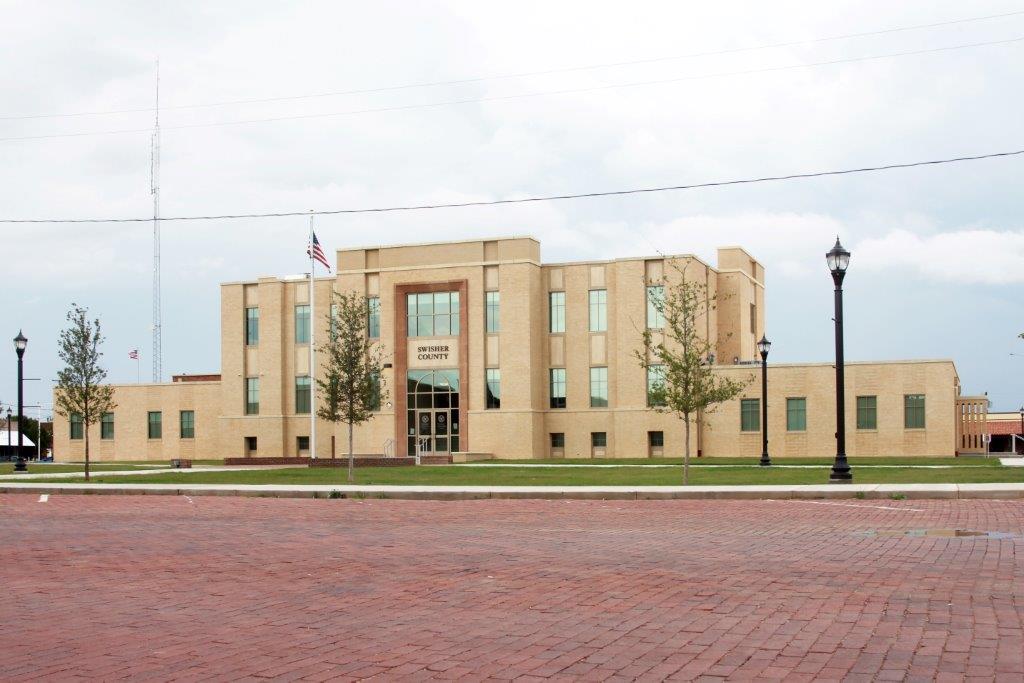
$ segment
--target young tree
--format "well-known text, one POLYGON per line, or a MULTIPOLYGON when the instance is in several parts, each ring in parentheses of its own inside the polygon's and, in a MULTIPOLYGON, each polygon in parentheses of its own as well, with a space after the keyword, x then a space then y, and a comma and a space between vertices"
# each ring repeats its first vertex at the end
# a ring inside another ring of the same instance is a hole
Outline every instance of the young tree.
POLYGON ((734 398, 752 381, 752 377, 743 382, 720 376, 713 370, 711 356, 715 347, 711 340, 701 335, 697 322, 716 308, 717 295, 708 296, 706 284, 686 278, 686 268, 672 265, 679 277, 664 285, 662 297, 651 297, 649 304, 663 320, 662 334, 645 324, 642 336, 642 349, 633 351, 641 366, 651 372, 655 367, 659 377, 649 385, 649 404, 659 412, 674 413, 683 420, 685 428, 685 444, 683 474, 683 485, 688 484, 690 452, 691 417, 712 412, 715 405, 734 398))
POLYGON ((99 319, 90 322, 86 316, 87 310, 74 304, 66 316, 69 326, 60 333, 58 354, 65 367, 59 371, 55 393, 55 411, 69 420, 74 416, 79 416, 83 426, 85 457, 85 480, 89 480, 89 427, 100 420, 103 413, 110 412, 116 407, 111 386, 102 384, 107 374, 100 364, 102 353, 99 348, 103 341, 99 319))
POLYGON ((316 416, 333 423, 345 422, 348 426, 348 482, 352 483, 354 466, 353 437, 354 426, 372 419, 374 412, 387 397, 382 374, 383 352, 380 344, 368 337, 368 300, 355 292, 347 293, 334 292, 332 311, 327 317, 330 325, 328 341, 317 349, 325 353, 327 358, 322 379, 315 379, 321 394, 316 416))

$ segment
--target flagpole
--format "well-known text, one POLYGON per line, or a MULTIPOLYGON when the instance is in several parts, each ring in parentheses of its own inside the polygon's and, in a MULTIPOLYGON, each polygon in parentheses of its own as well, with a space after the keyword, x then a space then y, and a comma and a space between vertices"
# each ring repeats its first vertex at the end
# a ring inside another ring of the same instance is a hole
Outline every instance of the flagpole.
POLYGON ((314 242, 314 216, 310 214, 308 248, 310 259, 310 274, 309 291, 310 313, 309 348, 310 382, 310 459, 316 459, 316 375, 314 334, 317 318, 315 311, 315 304, 314 285, 315 279, 314 242))

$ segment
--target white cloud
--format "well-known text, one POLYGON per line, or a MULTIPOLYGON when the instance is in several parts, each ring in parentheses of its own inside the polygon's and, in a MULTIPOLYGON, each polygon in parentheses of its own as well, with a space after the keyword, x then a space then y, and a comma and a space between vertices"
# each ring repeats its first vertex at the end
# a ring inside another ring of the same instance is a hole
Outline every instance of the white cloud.
POLYGON ((916 234, 903 229, 891 231, 883 237, 867 239, 857 244, 854 249, 857 265, 876 270, 884 269, 912 271, 931 279, 957 283, 999 285, 1024 283, 1024 230, 1006 231, 967 229, 928 235, 916 234))

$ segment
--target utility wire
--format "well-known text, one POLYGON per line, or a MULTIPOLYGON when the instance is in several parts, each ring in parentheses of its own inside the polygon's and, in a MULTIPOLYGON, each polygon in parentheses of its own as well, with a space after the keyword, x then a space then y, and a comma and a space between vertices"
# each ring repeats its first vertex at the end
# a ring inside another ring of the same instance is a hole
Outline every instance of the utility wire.
MULTIPOLYGON (((163 111, 219 107, 246 104, 256 104, 374 93, 501 80, 647 64, 711 56, 715 56, 815 44, 834 41, 912 31, 1024 15, 1024 10, 1012 12, 922 24, 794 41, 772 43, 719 50, 614 62, 494 75, 329 92, 297 95, 231 100, 217 102, 164 106, 163 111)), ((128 109, 91 111, 68 113, 56 113, 0 116, 0 120, 20 120, 107 115, 130 113, 153 112, 153 107, 128 109)))
MULTIPOLYGON (((161 216, 158 220, 162 222, 176 221, 216 220, 327 215, 377 213, 489 206, 651 193, 783 181, 818 177, 835 176, 936 165, 1020 155, 1024 154, 1024 149, 1018 150, 932 160, 872 166, 856 168, 707 182, 681 185, 530 197, 522 198, 454 203, 325 210, 191 216, 161 216)), ((0 223, 11 224, 127 223, 146 223, 155 220, 152 216, 140 218, 41 219, 0 219, 0 223)))
MULTIPOLYGON (((573 94, 714 78, 767 73, 847 63, 862 62, 891 58, 936 53, 987 46, 1024 42, 1024 35, 1015 38, 883 54, 763 68, 623 83, 478 98, 461 99, 427 103, 322 113, 292 115, 264 118, 163 126, 162 130, 202 128, 309 119, 410 110, 476 103, 504 101, 565 94, 573 94)), ((138 133, 151 133, 151 128, 128 129, 22 136, 0 138, 1 142, 138 133)))

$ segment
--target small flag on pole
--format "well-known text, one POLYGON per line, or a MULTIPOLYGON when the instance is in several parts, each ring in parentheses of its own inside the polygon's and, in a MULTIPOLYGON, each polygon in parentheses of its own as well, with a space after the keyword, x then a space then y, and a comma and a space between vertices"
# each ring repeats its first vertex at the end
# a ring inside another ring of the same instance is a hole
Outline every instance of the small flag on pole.
POLYGON ((138 360, 139 358, 139 354, 137 349, 136 349, 129 352, 129 358, 133 360, 138 360))
POLYGON ((326 257, 314 232, 312 235, 312 242, 311 249, 307 248, 307 254, 313 259, 319 262, 323 265, 330 271, 331 269, 330 264, 326 257))

